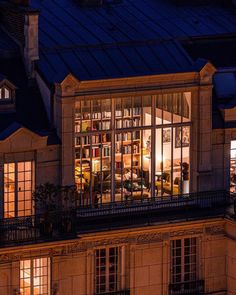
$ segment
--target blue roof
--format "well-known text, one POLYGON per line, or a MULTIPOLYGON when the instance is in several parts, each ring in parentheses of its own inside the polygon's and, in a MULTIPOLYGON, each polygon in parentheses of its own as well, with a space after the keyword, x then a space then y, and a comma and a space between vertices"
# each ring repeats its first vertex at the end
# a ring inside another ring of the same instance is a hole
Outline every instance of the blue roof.
POLYGON ((145 75, 193 71, 195 67, 194 63, 188 55, 182 48, 179 42, 190 38, 200 38, 212 36, 236 34, 236 14, 235 9, 216 5, 193 5, 189 4, 176 6, 173 1, 159 0, 123 0, 118 3, 109 4, 96 8, 88 8, 79 6, 76 0, 31 0, 32 7, 40 10, 39 26, 40 58, 38 65, 39 71, 44 74, 46 80, 50 83, 62 80, 67 74, 71 73, 81 80, 104 79, 145 75))
POLYGON ((9 55, 13 53, 14 55, 17 52, 18 48, 15 42, 0 28, 0 56, 2 57, 4 56, 9 57, 9 55))

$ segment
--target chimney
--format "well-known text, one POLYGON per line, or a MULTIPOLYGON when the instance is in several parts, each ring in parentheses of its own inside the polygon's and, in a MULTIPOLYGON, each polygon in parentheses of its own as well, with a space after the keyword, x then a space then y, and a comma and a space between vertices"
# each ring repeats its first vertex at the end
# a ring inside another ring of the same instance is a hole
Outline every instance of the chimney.
POLYGON ((34 61, 39 59, 38 48, 38 23, 39 11, 31 8, 29 4, 29 0, 11 0, 0 3, 0 17, 1 23, 5 29, 15 40, 21 47, 25 63, 26 69, 29 75, 32 76, 33 72, 33 67, 34 61))

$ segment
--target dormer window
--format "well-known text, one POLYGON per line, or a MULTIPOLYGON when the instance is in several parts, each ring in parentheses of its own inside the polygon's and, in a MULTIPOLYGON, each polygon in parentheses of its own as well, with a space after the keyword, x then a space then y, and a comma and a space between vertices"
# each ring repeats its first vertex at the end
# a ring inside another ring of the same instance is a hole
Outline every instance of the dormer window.
POLYGON ((6 88, 8 87, 2 86, 4 87, 0 87, 0 101, 8 100, 11 98, 11 94, 10 96, 11 92, 10 89, 6 88))
POLYGON ((16 87, 4 76, 0 74, 0 112, 10 112, 15 111, 15 95, 16 87))

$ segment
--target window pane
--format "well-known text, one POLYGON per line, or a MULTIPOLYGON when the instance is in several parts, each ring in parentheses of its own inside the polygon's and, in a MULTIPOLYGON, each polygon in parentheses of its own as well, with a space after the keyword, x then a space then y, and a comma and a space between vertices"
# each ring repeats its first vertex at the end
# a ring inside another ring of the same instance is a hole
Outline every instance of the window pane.
POLYGON ((99 249, 95 251, 95 288, 96 294, 101 294, 107 292, 114 292, 119 290, 120 288, 120 283, 121 275, 120 271, 121 267, 119 264, 121 260, 119 256, 120 252, 120 251, 119 247, 111 247, 113 248, 109 248, 99 249))
POLYGON ((142 122, 143 126, 148 126, 152 125, 152 96, 144 96, 142 99, 142 122))
MULTIPOLYGON (((183 282, 181 283, 195 281, 197 278, 197 249, 196 245, 197 239, 195 238, 185 238, 187 239, 177 240, 171 241, 171 280, 173 284, 183 282)), ((176 285, 181 288, 191 286, 188 284, 183 284, 181 285, 176 285)))
POLYGON ((33 172, 32 169, 32 162, 28 161, 29 162, 24 162, 12 163, 4 164, 4 217, 7 218, 17 216, 24 216, 33 214, 32 197, 33 186, 32 177, 33 172), (27 200, 27 206, 24 204, 27 200), (29 206, 29 202, 32 204, 29 206))
POLYGON ((40 259, 36 259, 20 261, 20 294, 25 295, 50 295, 50 259, 48 258, 38 258, 40 259))
POLYGON ((232 140, 234 141, 231 141, 231 145, 230 160, 230 191, 235 193, 236 191, 236 140, 232 140))
POLYGON ((151 187, 155 187, 156 195, 162 196, 177 195, 182 192, 188 193, 189 189, 189 161, 190 127, 185 124, 190 120, 191 106, 191 93, 166 93, 150 96, 143 96, 103 99, 80 101, 76 102, 75 127, 75 174, 76 184, 81 197, 81 204, 95 205, 113 200, 120 201, 148 198, 152 196, 151 187), (156 170, 152 177, 152 166, 156 170), (151 146, 151 139, 152 133, 154 137, 151 146), (156 157, 151 157, 153 151, 156 157), (154 186, 151 182, 156 181, 154 186))
POLYGON ((5 99, 9 99, 10 97, 10 93, 8 89, 6 88, 4 88, 5 96, 4 94, 5 98, 5 99))

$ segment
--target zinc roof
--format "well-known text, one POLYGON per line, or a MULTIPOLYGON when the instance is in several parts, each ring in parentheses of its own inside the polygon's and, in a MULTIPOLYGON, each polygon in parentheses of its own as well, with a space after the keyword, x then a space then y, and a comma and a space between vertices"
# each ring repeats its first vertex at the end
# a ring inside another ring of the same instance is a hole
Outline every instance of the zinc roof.
POLYGON ((236 33, 236 17, 235 8, 213 4, 195 5, 188 4, 178 5, 174 1, 162 0, 135 0, 110 1, 101 7, 91 8, 80 6, 76 0, 31 0, 31 6, 40 10, 39 30, 40 59, 38 63, 39 72, 44 73, 47 82, 52 83, 62 80, 67 74, 72 73, 81 80, 105 79, 145 75, 194 71, 195 63, 184 50, 179 42, 190 38, 201 38, 209 36, 231 35, 236 33))

